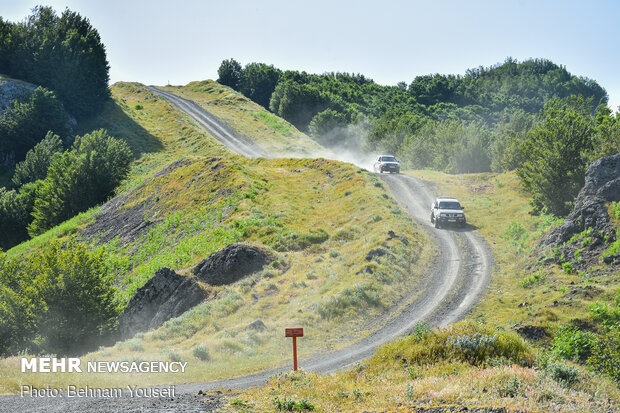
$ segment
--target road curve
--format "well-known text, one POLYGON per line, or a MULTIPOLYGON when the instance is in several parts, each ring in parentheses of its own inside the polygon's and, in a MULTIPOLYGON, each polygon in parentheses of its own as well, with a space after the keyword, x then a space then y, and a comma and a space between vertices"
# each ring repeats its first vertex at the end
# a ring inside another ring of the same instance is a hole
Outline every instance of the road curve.
POLYGON ((171 104, 181 111, 185 113, 193 119, 211 135, 230 149, 244 156, 252 158, 261 157, 267 157, 267 154, 262 151, 256 144, 249 139, 236 133, 226 124, 191 100, 185 99, 174 94, 160 89, 153 86, 145 86, 148 90, 162 97, 171 104))
MULTIPOLYGON (((403 174, 391 175, 379 175, 387 185, 395 198, 408 213, 427 233, 435 246, 437 254, 428 272, 423 294, 419 294, 419 290, 412 291, 390 310, 387 323, 369 336, 343 349, 302 361, 301 366, 304 370, 325 373, 335 371, 357 363, 371 356, 381 344, 413 331, 418 324, 425 323, 432 327, 441 327, 461 319, 470 311, 480 298, 489 282, 493 265, 493 258, 490 250, 483 238, 474 232, 471 226, 455 229, 435 229, 430 222, 430 207, 435 196, 430 186, 418 179, 403 174)), ((96 411, 103 406, 114 409, 114 399, 64 399, 57 410, 50 409, 50 405, 43 405, 35 398, 21 398, 17 396, 0 397, 3 405, 14 411, 18 409, 25 411, 96 411)), ((195 103, 154 88, 148 88, 164 97, 195 120, 218 139, 239 153, 257 154, 259 150, 248 140, 219 136, 213 123, 227 129, 221 122, 211 122, 207 120, 214 117, 209 114, 205 115, 195 108, 195 103)), ((251 375, 218 381, 180 384, 176 386, 177 394, 186 395, 204 390, 245 388, 263 384, 270 376, 291 368, 288 366, 251 375)), ((153 411, 160 411, 152 404, 153 411)))

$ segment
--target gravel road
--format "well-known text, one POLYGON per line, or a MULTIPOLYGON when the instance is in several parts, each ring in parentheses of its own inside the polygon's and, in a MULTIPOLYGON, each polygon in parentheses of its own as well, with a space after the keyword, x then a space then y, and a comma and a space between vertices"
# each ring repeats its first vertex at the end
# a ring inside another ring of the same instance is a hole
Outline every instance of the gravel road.
MULTIPOLYGON (((412 332, 419 323, 427 323, 432 327, 440 327, 462 319, 479 300, 489 282, 493 264, 492 254, 484 239, 474 232, 472 227, 435 229, 429 221, 430 207, 435 196, 431 185, 407 175, 386 175, 379 175, 388 186, 396 200, 427 233, 434 244, 437 254, 430 269, 423 295, 418 289, 409 293, 385 315, 386 322, 377 331, 358 342, 341 350, 300 361, 300 366, 307 371, 327 373, 351 366, 371 356, 378 346, 396 337, 412 332)), ((172 401, 164 399, 153 399, 146 410, 125 410, 129 402, 121 399, 82 399, 73 403, 63 399, 47 404, 36 398, 21 398, 17 396, 0 397, 0 411, 66 412, 79 411, 101 412, 116 411, 212 411, 221 401, 217 395, 206 401, 205 396, 194 396, 201 390, 211 394, 215 389, 238 389, 263 384, 270 376, 291 368, 287 367, 252 375, 212 382, 180 384, 176 386, 177 398, 172 401), (197 408, 204 410, 191 410, 197 408)), ((223 129, 217 129, 207 120, 213 117, 194 103, 154 88, 149 89, 160 94, 203 126, 216 138, 237 152, 247 156, 262 156, 260 151, 249 140, 223 133, 230 129, 217 122, 223 129)), ((135 405, 136 409, 143 408, 140 401, 135 405)))

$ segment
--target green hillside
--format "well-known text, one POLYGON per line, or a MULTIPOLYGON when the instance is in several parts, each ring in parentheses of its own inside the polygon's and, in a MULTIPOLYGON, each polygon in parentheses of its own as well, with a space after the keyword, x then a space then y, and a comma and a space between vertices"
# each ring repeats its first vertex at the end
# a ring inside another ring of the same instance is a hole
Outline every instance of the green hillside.
MULTIPOLYGON (((189 373, 177 378, 165 375, 142 378, 150 383, 214 379, 262 369, 288 358, 288 345, 281 336, 283 327, 293 324, 306 327, 308 338, 304 340, 302 358, 321 350, 337 348, 380 326, 369 322, 419 283, 431 254, 423 234, 392 199, 375 176, 352 165, 323 159, 247 159, 230 153, 183 114, 139 84, 118 84, 110 88, 114 99, 87 129, 100 126, 127 142, 137 156, 129 176, 114 199, 6 252, 9 259, 32 257, 47 249, 50 242, 74 240, 101 254, 118 287, 117 297, 122 305, 160 268, 167 267, 183 273, 213 252, 232 242, 245 242, 269 249, 278 259, 258 275, 229 286, 209 287, 212 299, 154 331, 84 357, 100 359, 159 359, 163 356, 191 360, 189 373), (368 261, 365 257, 371 248, 385 247, 394 255, 368 261), (192 354, 195 346, 207 346, 211 360, 201 362, 192 354), (259 333, 247 332, 246 325, 260 318, 269 329, 259 333), (129 232, 131 220, 145 223, 143 231, 129 232), (408 243, 387 236, 389 229, 408 239, 408 243), (367 264, 374 274, 360 273, 367 264), (101 228, 98 219, 106 224, 101 228)), ((49 383, 50 376, 8 376, 16 359, 8 358, 2 364, 2 392, 14 391, 19 382, 49 383)), ((118 376, 60 375, 52 380, 81 384, 130 382, 131 376, 118 376)), ((276 117, 277 125, 272 134, 284 142, 294 128, 276 117)), ((240 108, 222 105, 233 117, 240 108)), ((258 129, 264 135, 270 122, 258 129)), ((240 130, 251 130, 239 120, 240 130)), ((254 128, 254 115, 248 116, 254 128)))

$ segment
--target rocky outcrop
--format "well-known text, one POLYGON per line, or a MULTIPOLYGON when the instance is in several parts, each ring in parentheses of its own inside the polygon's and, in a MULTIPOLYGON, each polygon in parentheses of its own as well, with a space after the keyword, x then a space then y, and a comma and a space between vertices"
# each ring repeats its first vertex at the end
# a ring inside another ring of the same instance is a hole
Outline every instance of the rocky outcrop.
POLYGON ((543 245, 559 246, 570 240, 573 235, 581 232, 588 228, 592 228, 594 237, 606 236, 615 239, 615 236, 606 205, 611 202, 620 200, 620 153, 615 155, 601 158, 591 164, 587 171, 585 178, 585 184, 578 196, 573 210, 561 226, 548 234, 542 241, 543 245))
POLYGON ((22 99, 36 89, 35 85, 21 81, 8 78, 0 77, 0 113, 10 106, 12 101, 18 99, 22 99))
POLYGON ((223 249, 213 253, 208 257, 199 263, 192 271, 200 280, 215 286, 230 284, 235 282, 261 269, 267 264, 274 260, 268 253, 258 248, 241 244, 230 244, 223 249))
POLYGON ((162 268, 156 272, 155 276, 139 289, 129 302, 119 320, 119 332, 122 339, 132 338, 136 333, 151 330, 160 326, 166 321, 182 314, 204 300, 208 293, 192 278, 182 276, 167 268, 162 268))

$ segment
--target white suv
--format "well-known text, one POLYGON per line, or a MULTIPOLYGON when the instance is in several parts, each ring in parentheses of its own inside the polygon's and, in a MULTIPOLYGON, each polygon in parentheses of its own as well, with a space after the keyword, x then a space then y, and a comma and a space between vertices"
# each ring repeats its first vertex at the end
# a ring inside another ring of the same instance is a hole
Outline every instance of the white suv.
POLYGON ((464 207, 454 198, 438 197, 434 202, 431 208, 430 221, 434 224, 435 228, 439 228, 443 225, 450 224, 457 224, 464 227, 466 223, 466 219, 463 211, 464 207))
POLYGON ((393 155, 379 155, 376 159, 373 166, 374 172, 379 173, 387 172, 394 173, 400 173, 400 164, 393 155))

